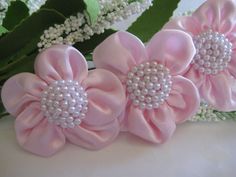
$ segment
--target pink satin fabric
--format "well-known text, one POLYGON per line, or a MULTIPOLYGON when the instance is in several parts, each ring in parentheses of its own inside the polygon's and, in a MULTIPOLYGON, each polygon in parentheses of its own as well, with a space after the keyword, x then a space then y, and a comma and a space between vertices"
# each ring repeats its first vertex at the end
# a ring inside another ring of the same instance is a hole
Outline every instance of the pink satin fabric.
POLYGON ((175 18, 169 22, 164 26, 164 29, 176 29, 184 31, 192 36, 197 35, 209 29, 216 31, 225 35, 233 45, 233 50, 231 60, 228 66, 224 71, 219 73, 215 75, 205 75, 200 73, 196 70, 190 65, 183 74, 186 77, 193 81, 199 90, 201 98, 206 101, 216 109, 222 111, 232 111, 236 110, 236 50, 236 0, 208 0, 198 8, 191 16, 185 17, 179 17, 175 18))
POLYGON ((188 119, 197 112, 200 102, 199 95, 197 89, 191 81, 181 76, 180 73, 186 69, 190 63, 195 53, 195 48, 190 36, 183 32, 176 30, 164 30, 157 33, 146 46, 135 36, 127 32, 118 32, 110 36, 95 49, 93 54, 94 62, 97 68, 107 69, 117 75, 123 85, 124 89, 126 89, 125 83, 127 74, 131 69, 133 67, 143 62, 154 60, 168 68, 169 68, 172 76, 173 85, 169 98, 158 109, 148 110, 142 110, 134 106, 126 94, 126 106, 119 118, 120 123, 123 131, 128 131, 137 136, 154 143, 162 143, 171 137, 176 127, 176 123, 181 123, 188 119))
POLYGON ((125 94, 124 89, 118 78, 110 72, 102 69, 98 69, 88 72, 87 62, 80 52, 71 46, 58 45, 47 49, 37 56, 35 63, 35 69, 36 75, 29 73, 22 73, 14 76, 7 80, 3 86, 1 95, 3 103, 9 113, 16 117, 15 126, 16 136, 19 143, 23 148, 35 154, 43 156, 51 156, 61 149, 67 141, 82 147, 90 149, 100 149, 110 144, 116 137, 120 131, 119 123, 117 118, 124 108, 125 98, 125 94), (40 109, 40 101, 41 93, 51 82, 62 79, 65 80, 69 79, 78 81, 86 91, 88 95, 88 111, 85 118, 82 123, 74 128, 62 128, 47 121, 40 109))

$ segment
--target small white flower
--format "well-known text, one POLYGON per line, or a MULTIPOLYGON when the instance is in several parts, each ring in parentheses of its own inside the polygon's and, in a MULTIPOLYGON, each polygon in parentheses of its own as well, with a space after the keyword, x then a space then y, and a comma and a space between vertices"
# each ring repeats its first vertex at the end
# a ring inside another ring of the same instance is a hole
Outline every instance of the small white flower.
POLYGON ((100 10, 97 20, 94 24, 90 24, 88 18, 85 14, 79 13, 75 16, 72 16, 66 19, 63 24, 53 26, 44 31, 44 34, 40 38, 41 40, 38 45, 39 51, 40 51, 54 44, 67 44, 72 45, 77 42, 82 42, 89 39, 95 34, 99 34, 104 33, 105 29, 109 29, 114 23, 124 20, 131 16, 131 15, 140 13, 144 11, 149 8, 152 4, 152 0, 146 0, 129 3, 128 0, 99 0, 100 10), (63 38, 63 40, 60 39, 63 38))

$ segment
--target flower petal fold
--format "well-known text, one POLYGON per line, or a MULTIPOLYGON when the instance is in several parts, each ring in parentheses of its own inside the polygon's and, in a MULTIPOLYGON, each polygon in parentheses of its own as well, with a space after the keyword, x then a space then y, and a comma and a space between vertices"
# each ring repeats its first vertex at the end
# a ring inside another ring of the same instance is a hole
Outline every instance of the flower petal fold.
POLYGON ((223 33, 228 33, 236 23, 236 2, 233 0, 208 0, 200 6, 192 15, 195 18, 200 22, 200 26, 202 30, 213 29, 211 30, 217 31, 223 33))
POLYGON ((206 81, 204 83, 200 88, 200 93, 203 98, 204 99, 211 105, 220 111, 232 111, 236 110, 236 80, 226 71, 225 71, 215 75, 213 75, 206 77, 206 81))
POLYGON ((61 45, 56 45, 52 47, 47 49, 38 55, 35 62, 35 73, 44 80, 48 83, 50 83, 57 80, 75 80, 80 82, 84 80, 87 76, 88 72, 88 68, 87 63, 85 59, 81 53, 78 50, 71 46, 61 45))
POLYGON ((11 115, 16 116, 22 111, 31 103, 40 101, 41 93, 47 86, 45 82, 35 75, 30 73, 21 73, 12 77, 5 82, 2 88, 1 95, 2 100, 3 104, 6 109, 11 115))
POLYGON ((125 91, 119 79, 112 73, 106 70, 101 69, 97 69, 93 71, 90 71, 88 77, 84 81, 82 84, 86 91, 88 95, 88 101, 89 99, 88 107, 88 111, 86 114, 86 118, 82 121, 86 124, 90 126, 99 126, 107 124, 115 120, 123 110, 125 105, 125 91))
POLYGON ((81 126, 77 127, 73 129, 65 129, 64 132, 65 135, 68 140, 72 143, 77 145, 88 149, 95 150, 100 149, 112 143, 119 133, 119 123, 117 119, 114 120, 108 123, 98 127, 91 127, 86 125, 82 123, 81 126))
POLYGON ((197 89, 193 83, 189 80, 181 76, 176 76, 172 78, 173 83, 172 90, 169 97, 166 100, 169 106, 169 109, 171 109, 173 113, 173 119, 174 119, 176 123, 180 123, 190 118, 196 114, 199 108, 200 104, 200 97, 197 89))
POLYGON ((45 118, 40 110, 40 106, 39 103, 32 103, 23 111, 18 115, 16 120, 15 122, 15 126, 16 136, 19 143, 24 149, 38 155, 47 157, 53 155, 63 147, 65 143, 65 138, 62 132, 61 128, 53 124, 48 123, 47 119, 45 118))
POLYGON ((122 32, 122 31, 114 34, 110 36, 106 39, 99 45, 95 48, 93 55, 93 59, 96 66, 96 67, 106 69, 114 73, 119 77, 121 81, 124 81, 126 75, 132 67, 136 65, 141 63, 147 59, 147 55, 145 49, 145 47, 141 41, 135 36, 127 32, 122 32))
POLYGON ((191 38, 187 33, 177 30, 162 30, 154 35, 150 41, 147 45, 146 49, 150 60, 156 60, 161 64, 165 66, 169 69, 170 69, 172 75, 176 75, 186 70, 192 59, 195 54, 195 50, 193 42, 191 38))
POLYGON ((155 143, 162 143, 169 139, 172 135, 175 130, 176 127, 175 122, 172 118, 173 113, 172 110, 170 110, 168 106, 164 104, 165 105, 162 105, 160 109, 153 110, 149 111, 144 111, 140 109, 133 106, 131 106, 128 115, 128 121, 127 119, 128 124, 128 128, 129 132, 133 133, 133 134, 146 140, 155 143))

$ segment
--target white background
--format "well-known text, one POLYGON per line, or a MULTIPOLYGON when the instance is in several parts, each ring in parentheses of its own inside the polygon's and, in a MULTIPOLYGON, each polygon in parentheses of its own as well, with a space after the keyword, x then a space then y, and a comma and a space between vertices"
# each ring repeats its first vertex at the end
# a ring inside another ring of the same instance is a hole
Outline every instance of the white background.
MULTIPOLYGON (((31 154, 21 149, 16 142, 13 125, 14 120, 9 117, 4 119, 0 120, 0 177, 236 177, 236 122, 204 123, 186 123, 177 127, 177 131, 170 141, 162 145, 153 145, 143 141, 125 133, 121 134, 115 142, 111 146, 99 151, 89 151, 75 146, 68 143, 64 149, 51 158, 42 158, 31 154)), ((178 12, 194 9, 203 1, 198 0, 192 1, 181 1, 178 12)))

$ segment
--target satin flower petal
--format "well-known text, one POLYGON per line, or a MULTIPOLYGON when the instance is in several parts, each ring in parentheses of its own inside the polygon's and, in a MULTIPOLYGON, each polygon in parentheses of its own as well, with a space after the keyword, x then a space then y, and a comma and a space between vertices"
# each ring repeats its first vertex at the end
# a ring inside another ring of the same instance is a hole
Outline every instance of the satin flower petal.
POLYGON ((173 119, 174 119, 176 123, 180 123, 190 118, 196 114, 200 105, 200 97, 198 93, 198 91, 194 84, 189 80, 181 76, 176 76, 172 78, 173 83, 172 90, 169 97, 166 100, 169 106, 173 113, 173 119))
POLYGON ((182 16, 180 17, 175 17, 168 22, 164 25, 163 29, 174 29, 183 31, 187 33, 192 36, 195 35, 199 34, 201 32, 200 23, 197 19, 192 16, 182 16))
POLYGON ((174 121, 172 118, 172 114, 173 114, 172 110, 170 110, 168 106, 164 105, 162 105, 160 109, 149 111, 143 111, 133 106, 130 106, 130 108, 127 121, 128 121, 128 130, 135 135, 151 142, 156 143, 162 143, 168 140, 172 135, 175 130, 176 126, 174 121))
POLYGON ((207 102, 218 110, 223 111, 232 111, 236 110, 236 81, 229 73, 225 71, 226 72, 221 72, 220 74, 208 76, 206 79, 205 83, 200 87, 200 92, 202 96, 207 102))
POLYGON ((235 53, 231 56, 231 60, 228 65, 228 70, 229 72, 232 76, 233 77, 236 79, 236 53, 235 53))
POLYGON ((199 7, 192 15, 193 17, 198 19, 199 22, 201 22, 200 25, 202 30, 206 30, 210 28, 216 31, 223 33, 228 33, 232 28, 236 21, 236 4, 234 0, 208 0, 199 7))
POLYGON ((119 133, 119 123, 117 119, 113 119, 115 120, 111 121, 108 123, 98 127, 91 127, 86 125, 82 123, 81 126, 78 127, 73 129, 65 129, 64 132, 65 135, 68 140, 72 143, 91 150, 95 150, 100 149, 108 145, 112 142, 113 142, 119 133))
POLYGON ((147 45, 146 49, 150 60, 156 60, 161 64, 162 64, 167 67, 170 71, 172 75, 176 75, 182 72, 187 68, 191 61, 195 53, 195 50, 194 45, 190 36, 185 33, 181 31, 175 30, 162 30, 154 35, 150 41, 147 45))
POLYGON ((93 71, 90 71, 88 77, 87 77, 82 84, 86 91, 87 92, 89 101, 88 106, 88 111, 86 115, 86 118, 82 121, 86 124, 90 126, 99 126, 107 124, 115 120, 116 119, 124 108, 125 102, 125 91, 121 83, 117 77, 112 73, 108 71, 101 69, 97 69, 93 71))
POLYGON ((5 82, 2 88, 1 95, 2 100, 3 104, 6 109, 11 115, 16 116, 23 110, 31 103, 33 102, 37 102, 40 100, 40 96, 43 89, 47 87, 47 84, 38 77, 36 75, 29 73, 21 73, 12 77, 5 82))
POLYGON ((40 111, 40 107, 39 103, 32 103, 20 113, 17 117, 15 122, 15 126, 16 136, 19 143, 24 149, 38 155, 47 157, 53 155, 63 147, 65 143, 65 138, 62 132, 61 128, 57 127, 56 125, 50 124, 48 123, 47 119, 44 118, 42 112, 40 111))
POLYGON ((185 73, 183 73, 183 76, 187 78, 193 82, 198 89, 205 81, 205 75, 204 75, 195 69, 194 69, 192 65, 190 65, 188 69, 187 69, 185 73))
POLYGON ((147 57, 146 50, 145 52, 145 47, 141 41, 135 36, 127 32, 117 32, 106 39, 99 45, 96 47, 93 53, 93 59, 96 67, 106 69, 112 72, 119 77, 121 81, 124 81, 126 75, 131 68, 137 64, 142 63, 147 57))
POLYGON ((38 55, 35 62, 35 71, 36 75, 37 75, 48 83, 50 83, 57 80, 76 80, 80 82, 84 80, 87 76, 88 72, 88 67, 85 59, 81 53, 78 50, 71 46, 61 45, 57 45, 50 48, 49 48, 38 55))

